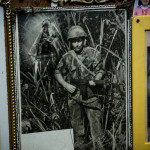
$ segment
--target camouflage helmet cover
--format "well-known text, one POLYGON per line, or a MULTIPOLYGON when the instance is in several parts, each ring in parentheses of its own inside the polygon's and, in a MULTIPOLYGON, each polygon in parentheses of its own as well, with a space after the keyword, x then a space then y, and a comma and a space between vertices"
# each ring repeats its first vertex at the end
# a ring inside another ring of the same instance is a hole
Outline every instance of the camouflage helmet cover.
POLYGON ((69 29, 67 38, 68 40, 73 39, 80 37, 87 37, 87 35, 83 29, 82 27, 78 26, 73 26, 69 29))
POLYGON ((45 26, 49 27, 49 21, 50 20, 46 19, 42 22, 42 27, 47 27, 45 26))

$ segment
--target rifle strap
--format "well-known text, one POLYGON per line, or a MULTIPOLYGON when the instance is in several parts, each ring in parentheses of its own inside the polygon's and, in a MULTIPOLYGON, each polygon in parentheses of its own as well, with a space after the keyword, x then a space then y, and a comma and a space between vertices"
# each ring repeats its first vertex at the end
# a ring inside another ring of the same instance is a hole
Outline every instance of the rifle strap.
POLYGON ((75 58, 80 65, 87 71, 91 74, 91 75, 96 76, 96 74, 88 69, 77 56, 73 50, 69 51, 69 52, 73 57, 74 58, 75 58))

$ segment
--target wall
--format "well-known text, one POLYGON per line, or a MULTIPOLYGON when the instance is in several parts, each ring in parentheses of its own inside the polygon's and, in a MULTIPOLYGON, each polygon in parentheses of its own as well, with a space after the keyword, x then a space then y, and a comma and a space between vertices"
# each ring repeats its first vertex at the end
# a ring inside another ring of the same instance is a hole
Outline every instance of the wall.
POLYGON ((0 7, 0 150, 9 150, 9 136, 8 119, 8 113, 7 96, 7 91, 6 74, 6 59, 5 53, 4 30, 4 16, 3 9, 4 8, 0 7))

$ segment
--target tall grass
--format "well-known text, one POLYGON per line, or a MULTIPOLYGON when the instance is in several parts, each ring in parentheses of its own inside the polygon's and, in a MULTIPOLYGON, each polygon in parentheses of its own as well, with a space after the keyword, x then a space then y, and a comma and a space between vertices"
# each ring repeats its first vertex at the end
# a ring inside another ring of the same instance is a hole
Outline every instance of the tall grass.
MULTIPOLYGON (((100 33, 98 42, 92 37, 91 30, 86 16, 78 15, 75 13, 63 13, 67 25, 68 30, 73 22, 73 25, 77 25, 81 22, 83 22, 83 25, 87 31, 88 36, 89 35, 91 47, 95 48, 97 50, 102 54, 103 64, 103 68, 106 70, 105 77, 109 79, 113 83, 119 83, 115 85, 110 85, 102 88, 103 92, 99 97, 101 105, 101 113, 102 115, 100 119, 104 133, 104 137, 102 140, 105 149, 120 150, 125 147, 126 129, 126 103, 125 96, 121 92, 119 82, 125 82, 125 54, 124 49, 120 49, 120 47, 116 47, 115 51, 113 48, 116 38, 119 37, 119 33, 120 29, 124 34, 124 28, 122 24, 118 19, 115 13, 114 13, 117 23, 122 27, 116 28, 118 29, 111 33, 111 39, 106 39, 106 33, 105 29, 112 23, 116 24, 116 22, 110 22, 108 18, 108 20, 101 17, 99 27, 100 33), (106 64, 109 59, 111 63, 108 69, 106 64), (110 44, 106 47, 104 45, 107 41, 110 44)), ((40 61, 36 60, 35 59, 32 71, 30 72, 21 71, 21 79, 23 82, 21 86, 22 108, 22 114, 23 118, 30 120, 31 126, 35 127, 30 130, 26 132, 35 132, 56 130, 60 129, 71 128, 70 119, 69 109, 67 103, 69 98, 67 92, 63 90, 54 78, 55 77, 48 72, 48 67, 51 65, 48 60, 43 70, 40 66, 40 61), (27 83, 28 87, 24 88, 27 83), (27 106, 27 110, 25 106, 27 106)), ((59 36, 60 39, 58 44, 55 48, 63 51, 62 54, 69 51, 69 47, 62 34, 62 28, 55 22, 51 22, 51 26, 59 36)))

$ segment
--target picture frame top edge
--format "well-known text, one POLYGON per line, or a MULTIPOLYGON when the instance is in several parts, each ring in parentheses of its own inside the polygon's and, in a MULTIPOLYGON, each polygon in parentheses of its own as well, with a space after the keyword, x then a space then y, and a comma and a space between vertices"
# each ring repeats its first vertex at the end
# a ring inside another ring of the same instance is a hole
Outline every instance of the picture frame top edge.
POLYGON ((24 11, 28 10, 30 12, 31 11, 32 13, 32 8, 36 11, 41 10, 47 11, 46 10, 48 11, 51 10, 57 11, 55 10, 64 10, 62 11, 66 10, 70 10, 75 9, 73 10, 78 9, 78 10, 81 9, 79 10, 88 9, 89 10, 90 9, 94 10, 95 8, 95 10, 100 9, 107 9, 105 8, 109 9, 113 9, 116 8, 116 5, 94 5, 92 6, 75 6, 61 7, 60 6, 56 7, 23 7, 17 8, 18 7, 14 8, 14 9, 18 11, 22 11, 26 10, 24 11))
POLYGON ((37 7, 33 8, 34 7, 29 7, 23 8, 25 7, 17 8, 13 8, 12 11, 15 12, 19 12, 30 13, 34 13, 32 14, 42 12, 47 12, 52 11, 50 12, 65 11, 80 11, 78 10, 82 11, 86 10, 91 11, 95 11, 93 10, 97 11, 100 10, 98 11, 112 10, 116 10, 116 12, 119 10, 125 10, 127 13, 127 10, 125 8, 117 9, 116 5, 107 5, 103 6, 85 6, 87 7, 83 6, 69 7, 44 7, 46 8, 41 7, 37 7))

